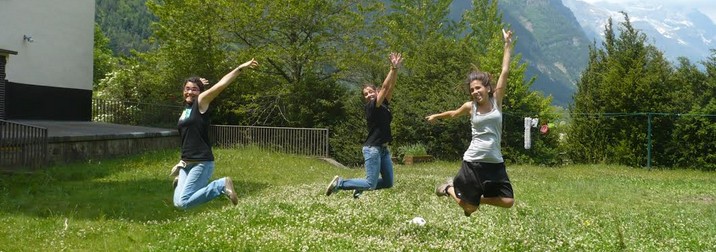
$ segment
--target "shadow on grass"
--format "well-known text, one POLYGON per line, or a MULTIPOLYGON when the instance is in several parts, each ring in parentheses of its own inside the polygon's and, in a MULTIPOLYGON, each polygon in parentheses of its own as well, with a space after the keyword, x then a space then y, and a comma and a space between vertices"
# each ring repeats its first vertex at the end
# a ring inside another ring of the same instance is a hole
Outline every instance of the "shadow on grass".
MULTIPOLYGON (((19 214, 44 218, 54 217, 58 216, 77 219, 100 220, 108 219, 142 221, 161 221, 199 213, 206 208, 221 208, 231 204, 225 197, 219 197, 206 204, 185 211, 176 209, 172 204, 173 191, 171 184, 171 178, 158 178, 154 175, 142 174, 141 171, 133 172, 130 178, 115 179, 111 174, 118 172, 115 168, 101 168, 105 167, 117 167, 110 165, 102 165, 91 167, 87 165, 74 166, 71 171, 60 172, 55 169, 34 174, 26 174, 4 175, 0 176, 0 211, 4 215, 10 215, 19 214)), ((234 179, 234 184, 240 198, 261 190, 269 185, 265 184, 234 179)), ((212 180, 220 177, 215 175, 212 180)))

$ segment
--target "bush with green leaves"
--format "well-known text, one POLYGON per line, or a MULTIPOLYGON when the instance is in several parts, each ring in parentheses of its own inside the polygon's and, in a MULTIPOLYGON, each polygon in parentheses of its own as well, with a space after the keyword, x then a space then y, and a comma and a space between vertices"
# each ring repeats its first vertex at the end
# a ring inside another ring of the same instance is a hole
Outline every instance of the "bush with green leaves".
POLYGON ((405 145, 398 147, 396 153, 395 151, 394 156, 398 157, 399 159, 403 159, 403 157, 408 156, 423 156, 428 155, 426 147, 423 144, 419 143, 414 143, 416 144, 411 144, 405 145))

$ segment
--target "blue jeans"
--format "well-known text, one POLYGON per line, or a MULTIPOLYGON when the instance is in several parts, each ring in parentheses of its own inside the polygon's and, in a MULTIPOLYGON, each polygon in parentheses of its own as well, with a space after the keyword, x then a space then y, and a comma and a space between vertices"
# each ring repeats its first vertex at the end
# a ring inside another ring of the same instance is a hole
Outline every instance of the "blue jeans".
POLYGON ((187 163, 186 167, 180 170, 178 183, 176 188, 175 188, 173 200, 175 206, 180 209, 187 209, 207 202, 223 194, 224 194, 225 182, 225 178, 215 180, 210 183, 208 182, 213 173, 214 167, 214 161, 202 161, 204 162, 187 163))
POLYGON ((348 179, 339 181, 338 186, 339 189, 347 190, 354 189, 359 191, 370 190, 375 190, 387 188, 392 188, 394 181, 393 170, 393 166, 390 153, 387 147, 381 146, 364 146, 362 149, 364 157, 366 172, 366 179, 348 179))

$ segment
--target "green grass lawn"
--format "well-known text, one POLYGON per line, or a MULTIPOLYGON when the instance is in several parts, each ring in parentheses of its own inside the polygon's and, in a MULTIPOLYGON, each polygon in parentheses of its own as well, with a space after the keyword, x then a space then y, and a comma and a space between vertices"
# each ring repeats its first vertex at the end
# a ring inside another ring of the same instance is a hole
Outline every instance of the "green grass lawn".
POLYGON ((602 165, 591 165, 551 168, 521 165, 507 165, 516 195, 516 204, 511 210, 485 206, 468 218, 451 199, 434 196, 434 186, 457 172, 459 162, 439 162, 409 166, 395 165, 395 188, 365 193, 359 200, 354 200, 347 190, 328 197, 323 195, 325 186, 333 176, 364 177, 363 169, 341 169, 317 159, 266 152, 255 149, 215 150, 217 161, 214 177, 229 176, 233 178, 240 200, 235 208, 223 197, 189 211, 174 210, 169 170, 177 161, 177 151, 154 152, 132 157, 51 167, 47 171, 30 175, 0 175, 0 251, 309 251, 544 251, 548 250, 577 251, 701 251, 716 250, 716 174, 689 170, 650 170, 602 165), (427 219, 427 224, 421 227, 408 222, 417 215, 427 219))

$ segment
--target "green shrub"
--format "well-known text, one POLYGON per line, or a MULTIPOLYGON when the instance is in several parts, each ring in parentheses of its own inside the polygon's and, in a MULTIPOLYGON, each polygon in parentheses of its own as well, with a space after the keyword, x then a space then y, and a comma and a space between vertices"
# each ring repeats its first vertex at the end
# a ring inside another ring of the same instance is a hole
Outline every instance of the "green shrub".
POLYGON ((423 155, 427 155, 427 151, 425 145, 424 145, 420 143, 406 145, 398 147, 398 149, 395 155, 401 159, 406 155, 418 156, 423 155))

